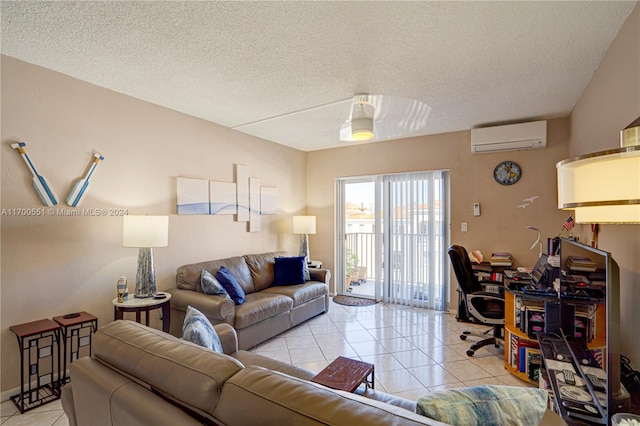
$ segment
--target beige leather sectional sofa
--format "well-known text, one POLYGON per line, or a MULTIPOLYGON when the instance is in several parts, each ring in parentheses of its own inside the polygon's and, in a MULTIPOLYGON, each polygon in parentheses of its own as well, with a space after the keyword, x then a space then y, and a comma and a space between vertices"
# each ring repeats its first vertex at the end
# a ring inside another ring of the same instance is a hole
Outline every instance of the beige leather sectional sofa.
POLYGON ((246 351, 237 350, 235 330, 226 323, 213 326, 220 337, 225 354, 220 354, 135 322, 119 320, 108 324, 99 329, 94 336, 94 357, 81 358, 70 365, 71 381, 63 387, 62 404, 71 426, 132 425, 197 425, 201 424, 236 425, 297 425, 442 425, 444 424, 414 413, 416 403, 369 389, 366 396, 337 391, 309 381, 316 373, 246 351))
MULTIPOLYGON (((348 426, 367 425, 445 425, 440 422, 416 413, 416 402, 360 386, 357 395, 334 390, 310 381, 314 372, 250 352, 238 350, 235 330, 228 323, 213 326, 221 340, 224 355, 132 321, 119 320, 101 327, 94 335, 93 356, 81 358, 70 365, 70 381, 62 389, 62 405, 71 426, 134 425, 194 425, 209 424, 235 426, 274 425, 343 425, 348 426)), ((547 426, 567 426, 560 417, 547 410, 540 424, 547 426)))
POLYGON ((176 278, 176 288, 167 290, 172 294, 171 305, 171 334, 178 337, 182 335, 182 327, 187 308, 190 305, 204 314, 212 324, 227 323, 237 330, 239 349, 248 349, 281 333, 319 314, 328 312, 329 306, 329 297, 328 284, 331 277, 330 271, 325 269, 310 269, 311 280, 299 285, 273 286, 275 257, 286 256, 280 252, 253 254, 185 265, 178 268, 176 278), (200 283, 201 271, 206 270, 215 275, 221 266, 225 266, 236 279, 246 294, 245 303, 237 305, 226 295, 210 295, 203 293, 200 283))

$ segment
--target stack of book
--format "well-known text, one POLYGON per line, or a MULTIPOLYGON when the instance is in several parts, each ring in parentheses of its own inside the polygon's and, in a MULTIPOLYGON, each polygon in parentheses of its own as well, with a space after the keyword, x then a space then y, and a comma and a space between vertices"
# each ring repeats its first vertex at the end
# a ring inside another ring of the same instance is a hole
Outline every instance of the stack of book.
POLYGON ((592 272, 596 271, 596 266, 594 262, 590 259, 586 257, 573 256, 569 256, 566 262, 567 268, 574 271, 583 271, 592 272))
POLYGON ((490 260, 491 266, 511 266, 513 262, 510 253, 506 252, 493 252, 490 260))
POLYGON ((472 268, 474 271, 481 272, 492 272, 491 264, 488 262, 484 262, 480 263, 472 263, 472 268))

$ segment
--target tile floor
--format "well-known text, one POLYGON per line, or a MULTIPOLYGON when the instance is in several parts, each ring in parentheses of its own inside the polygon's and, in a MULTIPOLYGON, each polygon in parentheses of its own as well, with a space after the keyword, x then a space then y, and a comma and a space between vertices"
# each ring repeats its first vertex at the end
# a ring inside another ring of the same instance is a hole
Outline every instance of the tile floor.
MULTIPOLYGON (((414 400, 421 395, 434 390, 485 384, 529 386, 508 373, 503 364, 503 349, 488 346, 477 351, 474 357, 469 357, 465 354, 470 344, 459 339, 460 331, 476 329, 482 331, 488 328, 466 323, 458 323, 452 314, 382 303, 365 307, 349 307, 332 303, 329 312, 304 323, 252 349, 254 352, 316 371, 320 371, 338 356, 345 356, 375 364, 376 389, 414 400)), ((32 426, 69 425, 61 407, 59 400, 20 415, 11 401, 1 403, 1 426, 27 425, 32 426)))

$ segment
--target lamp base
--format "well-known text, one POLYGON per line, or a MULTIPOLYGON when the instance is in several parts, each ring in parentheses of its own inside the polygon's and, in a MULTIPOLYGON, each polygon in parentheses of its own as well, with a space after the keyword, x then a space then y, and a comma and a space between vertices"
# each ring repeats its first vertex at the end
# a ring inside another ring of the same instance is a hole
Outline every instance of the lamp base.
POLYGON ((310 260, 309 251, 308 234, 301 234, 300 239, 300 245, 299 256, 305 256, 305 261, 309 261, 310 260))
POLYGON ((156 296, 156 283, 152 248, 140 248, 139 251, 138 262, 138 266, 136 278, 136 284, 134 297, 139 298, 148 298, 156 296))

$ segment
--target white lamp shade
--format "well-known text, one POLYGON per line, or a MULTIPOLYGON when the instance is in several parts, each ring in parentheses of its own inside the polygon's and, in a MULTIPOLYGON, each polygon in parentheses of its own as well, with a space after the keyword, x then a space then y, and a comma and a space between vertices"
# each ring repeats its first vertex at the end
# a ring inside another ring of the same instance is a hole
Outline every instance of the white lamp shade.
POLYGON ((164 247, 168 245, 168 216, 123 216, 123 246, 128 247, 136 247, 140 248, 155 247, 164 247))
POLYGON ((293 216, 292 229, 294 234, 316 234, 316 216, 293 216))
POLYGON ((590 207, 579 207, 575 209, 574 218, 576 223, 588 223, 609 224, 640 223, 640 204, 630 204, 628 205, 598 206, 590 207))
POLYGON ((640 146, 633 146, 591 154, 573 159, 562 161, 557 164, 558 194, 558 209, 576 209, 575 219, 576 223, 640 223, 640 146))

